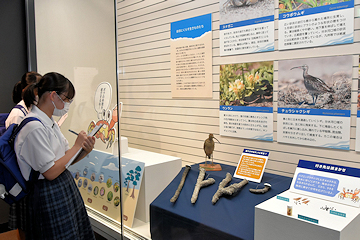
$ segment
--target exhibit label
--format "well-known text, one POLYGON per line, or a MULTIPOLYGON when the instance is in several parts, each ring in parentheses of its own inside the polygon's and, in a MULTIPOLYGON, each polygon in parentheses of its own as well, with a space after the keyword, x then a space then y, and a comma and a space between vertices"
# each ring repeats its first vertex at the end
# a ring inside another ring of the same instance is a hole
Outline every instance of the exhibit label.
POLYGON ((320 46, 353 43, 354 33, 354 0, 336 3, 324 1, 323 6, 311 5, 309 2, 301 3, 303 1, 294 1, 294 3, 299 5, 292 11, 280 7, 279 22, 279 50, 302 48, 320 46), (309 7, 308 8, 297 10, 301 5, 309 7))
POLYGON ((269 154, 269 152, 248 149, 244 149, 244 150, 241 156, 237 167, 234 174, 234 177, 244 179, 255 182, 260 183, 265 169, 269 154))
POLYGON ((273 61, 266 62, 241 63, 224 65, 220 65, 220 111, 219 115, 220 119, 220 135, 270 141, 273 141, 273 61))
POLYGON ((348 150, 350 149, 351 96, 352 79, 353 69, 353 56, 349 55, 339 56, 285 60, 279 61, 278 80, 277 136, 277 142, 320 147, 348 150))
POLYGON ((212 98, 212 21, 211 14, 200 16, 171 23, 171 89, 172 97, 177 98, 212 98))
POLYGON ((260 52, 273 51, 274 49, 274 1, 271 0, 263 2, 253 1, 234 1, 220 0, 220 56, 260 52))
POLYGON ((356 207, 360 207, 360 187, 359 189, 360 181, 360 169, 335 165, 309 161, 299 160, 290 189, 291 192, 297 193, 314 197, 339 203, 356 207))

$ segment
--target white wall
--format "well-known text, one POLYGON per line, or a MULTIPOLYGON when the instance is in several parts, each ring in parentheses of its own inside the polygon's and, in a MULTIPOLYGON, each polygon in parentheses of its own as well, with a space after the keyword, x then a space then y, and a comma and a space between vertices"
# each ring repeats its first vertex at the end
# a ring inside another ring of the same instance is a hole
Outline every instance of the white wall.
MULTIPOLYGON (((66 131, 70 128, 75 131, 86 130, 90 122, 98 120, 94 107, 94 96, 97 86, 102 82, 109 82, 113 87, 113 96, 116 96, 116 69, 115 38, 114 1, 110 0, 60 0, 35 0, 35 13, 37 57, 38 71, 42 74, 53 71, 61 73, 69 79, 74 84, 76 91, 76 95, 74 101, 71 105, 68 118, 62 127, 62 132, 72 145, 76 136, 66 131)), ((106 149, 106 145, 97 140, 95 147, 100 150, 112 152, 112 149, 106 149)), ((116 103, 116 97, 113 97, 110 107, 114 107, 116 103)))
MULTIPOLYGON (((360 0, 355 0, 355 23, 354 44, 343 45, 284 51, 277 51, 278 33, 278 9, 275 10, 275 51, 271 52, 220 57, 219 52, 219 0, 173 0, 169 1, 159 0, 126 0, 118 2, 117 18, 118 24, 118 53, 120 70, 119 95, 124 104, 121 129, 122 135, 128 137, 130 147, 181 157, 185 165, 204 161, 203 141, 207 138, 209 133, 219 134, 219 66, 223 64, 268 61, 274 61, 274 120, 274 142, 268 142, 237 138, 216 136, 222 144, 216 144, 214 154, 214 160, 225 164, 236 165, 244 148, 249 148, 270 151, 270 156, 266 171, 283 175, 292 176, 299 159, 323 162, 359 168, 359 154, 354 151, 355 134, 358 58, 360 50, 360 20, 359 16, 360 0), (276 139, 278 60, 301 58, 331 56, 337 55, 353 55, 353 73, 351 131, 351 151, 345 151, 277 143, 276 139), (212 12, 213 30, 213 99, 207 100, 186 100, 172 99, 171 95, 170 56, 170 23, 212 12)), ((274 6, 278 6, 277 0, 274 6)))

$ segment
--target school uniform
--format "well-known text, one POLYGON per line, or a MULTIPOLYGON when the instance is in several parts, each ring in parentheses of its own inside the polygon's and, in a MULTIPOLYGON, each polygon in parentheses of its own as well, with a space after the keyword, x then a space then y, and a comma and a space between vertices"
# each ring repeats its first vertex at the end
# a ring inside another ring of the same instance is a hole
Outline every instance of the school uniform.
POLYGON ((66 170, 55 179, 51 181, 45 179, 42 174, 51 168, 59 158, 63 157, 69 148, 68 142, 61 132, 56 122, 34 105, 27 117, 37 117, 40 121, 32 121, 26 124, 18 134, 15 140, 15 152, 17 156, 20 169, 24 178, 28 181, 32 168, 36 171, 40 172, 39 179, 35 183, 34 189, 26 198, 27 203, 26 234, 26 239, 47 240, 61 239, 62 240, 88 240, 95 239, 85 207, 82 198, 70 172, 66 170))
MULTIPOLYGON (((26 207, 26 203, 25 201, 21 201, 17 203, 13 203, 10 207, 10 210, 8 224, 9 229, 20 229, 24 230, 25 222, 24 223, 26 207)), ((20 105, 24 108, 16 108, 14 107, 9 114, 5 122, 5 127, 8 128, 11 124, 15 123, 16 124, 20 124, 21 122, 29 112, 23 100, 22 100, 16 105, 20 105)))
POLYGON ((26 106, 24 101, 22 100, 16 105, 20 105, 24 108, 21 109, 17 108, 13 108, 10 112, 8 117, 7 118, 5 122, 5 127, 7 128, 12 124, 14 123, 19 124, 25 117, 28 113, 29 111, 26 106))

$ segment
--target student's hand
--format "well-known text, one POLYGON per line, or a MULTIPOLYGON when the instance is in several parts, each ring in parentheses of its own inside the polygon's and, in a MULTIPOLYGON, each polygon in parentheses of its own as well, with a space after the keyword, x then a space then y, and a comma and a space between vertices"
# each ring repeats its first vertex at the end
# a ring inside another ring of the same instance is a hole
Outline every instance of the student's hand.
POLYGON ((87 139, 87 135, 85 131, 81 131, 78 135, 74 145, 78 147, 78 148, 82 148, 83 146, 83 142, 87 139))
POLYGON ((95 137, 93 136, 87 136, 87 137, 83 143, 82 148, 86 153, 90 153, 94 147, 95 141, 95 137))

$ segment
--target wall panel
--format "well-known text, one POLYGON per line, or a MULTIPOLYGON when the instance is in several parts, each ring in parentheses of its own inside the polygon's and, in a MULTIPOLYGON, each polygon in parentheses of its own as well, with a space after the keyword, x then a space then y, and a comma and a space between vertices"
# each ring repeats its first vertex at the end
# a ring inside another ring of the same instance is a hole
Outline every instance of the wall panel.
POLYGON ((220 57, 219 20, 220 16, 218 0, 174 0, 170 1, 152 0, 138 1, 132 0, 120 2, 117 15, 118 25, 119 94, 120 99, 124 104, 121 126, 121 134, 129 138, 129 146, 150 151, 181 157, 184 165, 202 162, 205 158, 203 143, 210 133, 214 133, 221 143, 215 143, 214 160, 221 163, 236 165, 244 148, 249 148, 270 151, 270 156, 266 171, 291 177, 299 159, 311 160, 360 168, 360 155, 354 151, 356 125, 357 83, 358 61, 360 50, 360 0, 355 0, 354 40, 352 44, 282 51, 278 51, 278 9, 274 9, 275 13, 275 51, 271 52, 228 56, 220 57), (351 138, 349 151, 301 146, 281 143, 277 143, 277 127, 276 119, 277 115, 278 77, 278 61, 283 60, 303 58, 333 56, 339 55, 353 55, 353 73, 351 123, 351 138), (274 141, 270 142, 219 136, 219 67, 223 64, 253 62, 274 60, 274 141), (213 99, 175 99, 171 98, 170 51, 170 24, 173 22, 210 13, 212 14, 213 30, 212 34, 213 42, 213 99))

